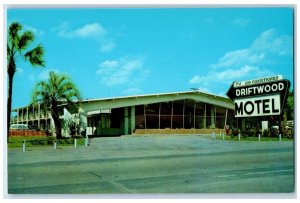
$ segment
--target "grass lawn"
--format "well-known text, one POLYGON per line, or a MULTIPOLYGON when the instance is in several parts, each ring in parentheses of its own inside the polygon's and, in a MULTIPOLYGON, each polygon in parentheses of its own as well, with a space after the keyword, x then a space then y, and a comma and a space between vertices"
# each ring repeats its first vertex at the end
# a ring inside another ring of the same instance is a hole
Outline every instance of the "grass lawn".
MULTIPOLYGON (((51 146, 53 145, 55 140, 56 140, 55 137, 36 136, 17 136, 13 137, 10 137, 9 140, 8 144, 8 148, 18 147, 22 147, 23 142, 25 139, 26 146, 51 146)), ((65 139, 58 140, 59 145, 65 146, 66 145, 74 145, 74 138, 63 138, 65 139)), ((77 138, 77 145, 80 145, 84 144, 84 138, 77 138)))
MULTIPOLYGON (((8 144, 8 148, 21 147, 23 147, 22 146, 24 139, 27 147, 42 146, 53 146, 55 139, 56 141, 55 137, 35 136, 16 136, 14 137, 10 137, 9 140, 8 144)), ((62 146, 74 145, 74 138, 63 138, 65 139, 58 140, 58 144, 62 146)), ((241 136, 239 141, 259 141, 258 137, 247 137, 241 136)), ((279 141, 279 137, 261 137, 260 141, 279 141)), ((234 141, 238 141, 238 136, 235 136, 231 137, 230 135, 226 135, 224 140, 230 141, 228 140, 234 141)), ((84 145, 84 138, 77 138, 77 145, 84 145)), ((282 137, 281 141, 293 141, 293 139, 292 138, 282 137)), ((222 135, 218 134, 216 134, 216 140, 221 140, 223 139, 222 135)), ((212 136, 208 136, 209 139, 212 139, 212 136)))

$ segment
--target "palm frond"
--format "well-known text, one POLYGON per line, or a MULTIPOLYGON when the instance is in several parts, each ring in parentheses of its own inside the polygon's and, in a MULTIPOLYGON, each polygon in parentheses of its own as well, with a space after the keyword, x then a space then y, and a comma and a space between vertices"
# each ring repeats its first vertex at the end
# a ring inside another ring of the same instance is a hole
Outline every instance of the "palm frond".
POLYGON ((33 41, 34 40, 34 36, 32 32, 31 31, 27 31, 23 33, 20 37, 18 43, 18 47, 19 51, 26 49, 28 47, 29 43, 33 41))
POLYGON ((29 62, 34 66, 40 66, 44 67, 45 65, 45 63, 43 59, 44 53, 44 48, 40 45, 38 45, 38 46, 24 54, 25 59, 30 61, 29 62))
POLYGON ((17 47, 19 39, 19 31, 23 30, 22 29, 22 25, 21 24, 17 22, 13 22, 9 27, 9 31, 8 36, 9 34, 9 40, 12 44, 12 46, 16 46, 17 47))
POLYGON ((39 101, 44 100, 44 102, 45 102, 50 99, 50 95, 49 95, 51 92, 49 88, 49 85, 44 81, 40 81, 42 82, 37 83, 34 89, 33 88, 32 99, 32 103, 41 102, 39 101))
POLYGON ((78 90, 75 85, 68 76, 59 74, 54 73, 56 72, 51 71, 50 73, 49 71, 49 77, 47 81, 42 81, 36 84, 32 96, 32 100, 35 101, 43 102, 44 104, 48 104, 49 107, 53 104, 59 104, 64 103, 73 104, 74 99, 80 100, 80 94, 78 90))
POLYGON ((78 91, 76 86, 71 81, 67 80, 66 81, 65 80, 63 84, 62 82, 58 90, 58 91, 60 95, 71 95, 68 97, 77 97, 77 94, 79 97, 79 91, 78 91))

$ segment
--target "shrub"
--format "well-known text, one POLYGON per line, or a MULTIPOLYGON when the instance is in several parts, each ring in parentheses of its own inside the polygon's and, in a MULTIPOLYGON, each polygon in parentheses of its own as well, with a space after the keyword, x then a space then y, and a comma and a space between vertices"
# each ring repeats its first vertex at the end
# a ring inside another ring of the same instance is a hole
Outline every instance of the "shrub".
POLYGON ((271 134, 270 133, 269 130, 264 130, 262 136, 267 137, 271 134))
MULTIPOLYGON (((11 137, 8 144, 8 147, 22 147, 23 140, 27 141, 26 142, 26 146, 50 146, 54 144, 54 141, 57 139, 54 137, 35 137, 23 136, 21 137, 11 137)), ((74 138, 65 138, 63 139, 57 140, 57 143, 60 145, 73 145, 74 143, 74 138)), ((79 137, 78 138, 77 144, 82 144, 84 143, 84 139, 79 137)))
POLYGON ((248 130, 242 131, 241 134, 245 137, 252 137, 256 136, 256 129, 250 129, 248 130))
POLYGON ((238 128, 234 128, 232 131, 232 135, 235 136, 237 136, 239 133, 239 129, 238 128))
POLYGON ((270 136, 273 137, 278 137, 279 131, 279 130, 275 128, 271 128, 270 132, 270 136))

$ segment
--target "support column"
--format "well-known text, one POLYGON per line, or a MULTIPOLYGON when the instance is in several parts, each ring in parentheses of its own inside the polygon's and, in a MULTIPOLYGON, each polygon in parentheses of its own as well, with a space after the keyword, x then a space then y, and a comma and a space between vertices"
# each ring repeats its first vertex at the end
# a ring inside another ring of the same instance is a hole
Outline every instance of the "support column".
POLYGON ((173 101, 172 101, 171 114, 171 129, 173 129, 173 101))
POLYGON ((185 121, 185 101, 184 99, 183 110, 183 130, 185 127, 184 128, 185 121))
POLYGON ((128 122, 129 124, 128 119, 129 121, 128 116, 128 107, 125 107, 124 110, 124 135, 128 135, 128 122))
POLYGON ((131 135, 132 134, 133 134, 135 130, 135 106, 131 106, 130 122, 131 135))
POLYGON ((195 129, 196 127, 195 128, 196 118, 196 100, 194 100, 194 125, 193 125, 195 129))
POLYGON ((17 109, 17 123, 19 123, 19 109, 17 109))
POLYGON ((161 103, 159 103, 159 130, 160 128, 160 124, 161 118, 160 120, 161 110, 161 103))
POLYGON ((26 122, 27 126, 28 124, 29 116, 28 118, 29 112, 28 113, 29 110, 27 105, 26 112, 26 122))
POLYGON ((215 111, 215 119, 214 120, 215 126, 216 128, 217 118, 217 107, 216 106, 214 107, 215 111))
POLYGON ((103 122, 102 118, 101 109, 100 111, 98 120, 99 130, 99 134, 102 135, 103 133, 103 131, 102 128, 103 130, 102 126, 102 122, 103 122))
POLYGON ((40 128, 40 114, 41 116, 40 109, 40 104, 38 104, 38 128, 40 128))
POLYGON ((145 103, 144 105, 144 119, 145 123, 144 124, 145 126, 144 126, 146 130, 146 110, 145 103))
POLYGON ((215 125, 215 111, 214 110, 216 109, 212 108, 211 111, 211 126, 214 127, 215 125))
POLYGON ((24 112, 23 114, 24 109, 22 107, 21 114, 21 123, 23 123, 24 119, 24 112))
POLYGON ((225 119, 224 126, 224 130, 227 125, 227 118, 228 112, 228 108, 226 108, 225 119))
POLYGON ((34 125, 35 119, 35 112, 34 103, 32 106, 33 108, 32 117, 31 121, 32 119, 32 125, 34 125))
POLYGON ((206 117, 206 105, 205 103, 204 109, 204 113, 203 124, 203 128, 206 129, 207 128, 206 117))

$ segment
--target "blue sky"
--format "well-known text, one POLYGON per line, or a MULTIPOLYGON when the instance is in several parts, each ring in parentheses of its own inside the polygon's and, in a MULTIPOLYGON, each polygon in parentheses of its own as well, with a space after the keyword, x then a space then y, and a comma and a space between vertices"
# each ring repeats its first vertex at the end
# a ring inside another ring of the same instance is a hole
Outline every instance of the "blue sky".
POLYGON ((7 24, 18 20, 27 29, 35 33, 36 37, 35 44, 41 43, 45 49, 46 68, 33 68, 27 63, 21 61, 17 63, 18 70, 14 78, 13 101, 12 108, 24 106, 29 104, 33 87, 38 81, 47 79, 48 72, 52 70, 69 75, 78 87, 84 99, 99 98, 143 94, 188 91, 192 88, 198 88, 202 91, 224 96, 233 81, 241 81, 280 74, 293 83, 293 8, 180 8, 112 9, 107 8, 47 9, 7 9, 7 24))

